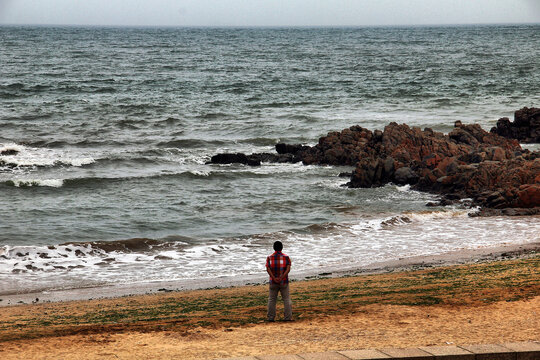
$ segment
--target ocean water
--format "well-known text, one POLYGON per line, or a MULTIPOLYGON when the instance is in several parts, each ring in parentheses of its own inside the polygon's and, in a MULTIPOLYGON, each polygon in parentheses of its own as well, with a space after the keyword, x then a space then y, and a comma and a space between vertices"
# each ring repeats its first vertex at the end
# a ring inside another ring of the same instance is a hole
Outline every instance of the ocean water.
POLYGON ((434 196, 391 185, 374 189, 347 189, 338 174, 348 168, 294 164, 265 164, 256 168, 237 165, 205 165, 212 155, 223 152, 271 152, 278 141, 313 145, 328 132, 356 125, 379 130, 391 121, 448 132, 455 121, 476 122, 488 130, 500 118, 524 106, 540 106, 540 25, 506 26, 354 28, 132 28, 0 27, 0 151, 17 150, 0 156, 0 294, 121 283, 210 278, 264 273, 264 262, 274 240, 281 240, 293 261, 293 273, 338 266, 359 266, 400 257, 511 243, 539 241, 540 217, 469 218, 470 210, 453 207, 427 208, 434 196))

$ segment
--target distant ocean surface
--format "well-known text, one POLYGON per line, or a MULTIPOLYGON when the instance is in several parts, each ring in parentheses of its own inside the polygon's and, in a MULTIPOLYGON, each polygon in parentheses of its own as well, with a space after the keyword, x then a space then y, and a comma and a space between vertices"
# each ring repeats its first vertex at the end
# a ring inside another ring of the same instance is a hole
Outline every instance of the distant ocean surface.
POLYGON ((132 28, 0 27, 0 153, 0 232, 0 294, 162 280, 202 279, 264 273, 264 262, 274 240, 282 240, 293 262, 293 274, 308 270, 361 265, 400 257, 539 240, 540 217, 468 218, 468 211, 454 207, 426 208, 434 196, 391 185, 372 189, 348 189, 341 186, 349 180, 337 176, 348 168, 294 164, 264 164, 260 167, 204 165, 213 154, 224 152, 271 152, 277 142, 315 144, 321 135, 357 124, 370 129, 382 129, 391 121, 448 132, 456 120, 480 123, 487 131, 499 119, 524 106, 540 106, 540 25, 515 26, 230 29, 210 28, 132 28))

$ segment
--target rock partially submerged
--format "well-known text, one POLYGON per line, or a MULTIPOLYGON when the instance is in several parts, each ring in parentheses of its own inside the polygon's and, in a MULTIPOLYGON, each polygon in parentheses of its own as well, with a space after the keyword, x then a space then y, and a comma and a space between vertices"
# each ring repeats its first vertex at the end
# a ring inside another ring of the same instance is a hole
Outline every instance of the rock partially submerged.
MULTIPOLYGON (((503 137, 492 131, 488 133, 477 124, 465 125, 458 121, 451 133, 445 134, 428 129, 412 128, 405 124, 390 123, 384 130, 371 131, 360 126, 353 126, 340 132, 330 132, 313 147, 302 145, 276 144, 277 154, 222 154, 212 157, 210 163, 240 163, 248 165, 258 165, 262 162, 302 162, 306 164, 355 166, 347 187, 362 188, 382 186, 388 183, 409 184, 415 189, 443 195, 442 204, 464 199, 472 199, 470 204, 492 209, 489 214, 497 213, 509 215, 532 214, 540 213, 540 153, 523 150, 516 139, 503 137)), ((517 112, 516 119, 535 119, 535 112, 525 108, 517 112)))
POLYGON ((294 163, 302 161, 302 159, 294 154, 288 153, 281 154, 261 153, 257 153, 248 155, 241 153, 223 153, 212 156, 210 161, 206 164, 241 164, 251 166, 260 166, 261 162, 280 163, 294 163))
POLYGON ((224 153, 215 155, 211 158, 210 163, 219 164, 228 164, 235 163, 253 166, 260 166, 261 162, 253 155, 246 155, 242 153, 224 153))
POLYGON ((540 143, 540 108, 529 108, 525 107, 515 112, 513 123, 506 117, 499 119, 496 126, 491 129, 491 132, 507 138, 516 139, 523 143, 540 143))
POLYGON ((18 150, 14 149, 6 149, 1 151, 0 150, 0 155, 3 156, 11 156, 16 155, 20 152, 18 150))
MULTIPOLYGON (((0 156, 13 156, 18 154, 20 152, 19 151, 15 149, 10 149, 8 148, 1 151, 0 152, 0 156)), ((18 165, 2 159, 0 159, 0 165, 1 167, 12 168, 16 168, 18 165)))

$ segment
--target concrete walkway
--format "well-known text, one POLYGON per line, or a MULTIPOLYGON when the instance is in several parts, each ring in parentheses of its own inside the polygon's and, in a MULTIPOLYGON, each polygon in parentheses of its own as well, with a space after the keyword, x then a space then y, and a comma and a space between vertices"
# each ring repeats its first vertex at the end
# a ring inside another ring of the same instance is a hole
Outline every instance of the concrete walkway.
POLYGON ((220 360, 331 360, 366 360, 389 359, 416 360, 434 359, 455 360, 540 360, 540 342, 521 342, 517 343, 508 343, 497 345, 440 346, 428 346, 424 347, 403 349, 399 348, 386 348, 374 350, 351 350, 317 353, 306 353, 294 355, 273 355, 241 357, 222 359, 220 360))

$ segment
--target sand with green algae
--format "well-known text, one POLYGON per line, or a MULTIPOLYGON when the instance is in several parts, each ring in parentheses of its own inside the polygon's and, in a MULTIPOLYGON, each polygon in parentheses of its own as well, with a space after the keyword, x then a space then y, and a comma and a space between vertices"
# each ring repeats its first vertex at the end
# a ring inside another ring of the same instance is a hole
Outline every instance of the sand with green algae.
POLYGON ((33 358, 169 358, 198 359, 245 355, 269 354, 379 347, 488 343, 540 340, 540 255, 530 255, 525 258, 431 269, 295 282, 291 284, 296 322, 264 323, 267 290, 265 285, 169 293, 108 299, 15 306, 0 308, 0 356, 4 359, 33 358))

